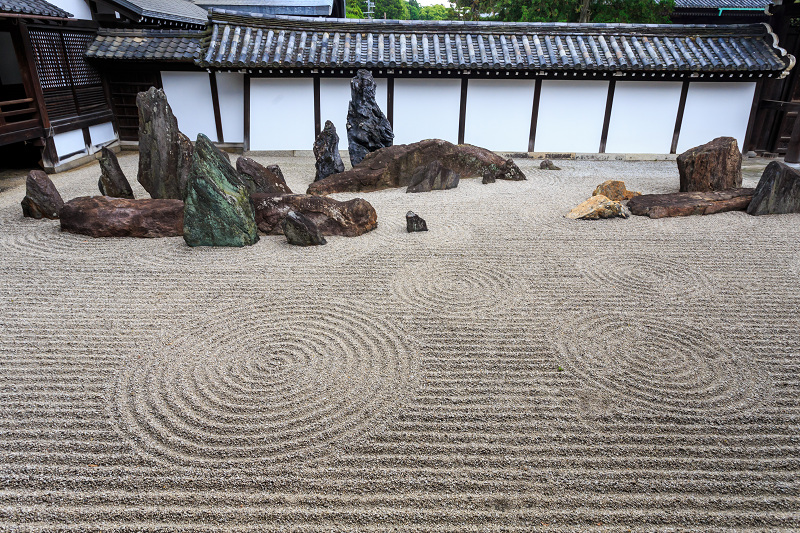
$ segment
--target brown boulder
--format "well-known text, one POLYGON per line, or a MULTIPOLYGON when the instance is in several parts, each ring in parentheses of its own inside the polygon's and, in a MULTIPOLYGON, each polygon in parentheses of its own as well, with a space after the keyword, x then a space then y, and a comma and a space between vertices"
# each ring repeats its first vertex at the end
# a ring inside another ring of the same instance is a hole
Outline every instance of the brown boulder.
POLYGON ((457 145, 438 139, 428 139, 413 144, 389 146, 370 153, 357 165, 350 170, 333 175, 311 184, 308 189, 308 194, 325 195, 337 192, 367 192, 390 188, 409 186, 418 168, 438 160, 442 167, 452 170, 459 179, 481 176, 484 183, 491 183, 498 179, 511 180, 525 180, 525 176, 511 159, 507 160, 488 150, 467 144, 457 145))
POLYGON ((751 202, 747 208, 747 212, 752 215, 800 213, 800 172, 782 162, 773 161, 766 167, 756 188, 751 202))
POLYGON ((594 220, 617 217, 628 218, 628 213, 623 205, 602 195, 595 195, 580 204, 571 210, 565 217, 572 219, 594 220))
POLYGON ((24 217, 29 217, 37 219, 45 218, 52 219, 58 219, 61 210, 64 204, 63 200, 55 186, 47 174, 39 170, 32 170, 28 175, 26 179, 26 194, 21 203, 24 217))
POLYGON ((61 216, 61 230, 96 237, 143 237, 147 238, 181 236, 183 232, 184 201, 174 199, 128 199, 100 196, 96 197, 81 197, 71 200, 64 205, 61 216))
POLYGON ((723 191, 699 192, 682 192, 676 193, 642 195, 629 200, 628 207, 634 215, 647 216, 654 219, 668 217, 698 215, 704 215, 737 210, 746 210, 753 196, 754 188, 737 188, 723 191))
POLYGON ((642 193, 627 190, 624 182, 617 180, 607 180, 601 184, 594 190, 593 195, 601 195, 605 196, 611 200, 619 202, 627 200, 639 195, 642 193))
POLYGON ((271 165, 266 167, 247 157, 238 157, 236 164, 236 169, 239 174, 252 193, 262 193, 271 194, 275 193, 286 194, 292 194, 278 165, 271 165))
POLYGON ((434 190, 445 190, 457 187, 459 182, 459 176, 451 169, 444 166, 438 161, 433 161, 426 165, 418 167, 411 178, 406 193, 428 192, 434 190))
POLYGON ((266 234, 282 234, 281 224, 291 210, 301 214, 315 224, 323 235, 332 235, 354 237, 370 231, 377 226, 377 213, 371 204, 364 199, 358 198, 343 202, 325 197, 309 195, 294 195, 254 193, 252 197, 258 229, 266 234))
POLYGON ((718 191, 735 188, 740 188, 742 184, 742 157, 735 138, 730 137, 719 137, 703 145, 693 148, 677 156, 677 164, 680 176, 680 192, 697 192, 718 191))

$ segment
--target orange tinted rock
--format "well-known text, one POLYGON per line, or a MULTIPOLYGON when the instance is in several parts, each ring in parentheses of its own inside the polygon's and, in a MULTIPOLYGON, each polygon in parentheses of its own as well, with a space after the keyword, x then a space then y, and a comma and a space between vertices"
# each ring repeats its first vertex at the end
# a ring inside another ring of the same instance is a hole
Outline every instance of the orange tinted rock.
POLYGON ((575 219, 593 220, 603 218, 610 218, 617 217, 628 218, 627 210, 618 202, 612 200, 602 195, 597 195, 592 197, 575 207, 566 216, 566 218, 575 219))
POLYGON ((641 194, 642 193, 627 190, 624 182, 617 180, 607 180, 601 184, 594 190, 593 195, 601 195, 605 196, 611 200, 619 202, 630 199, 641 194))

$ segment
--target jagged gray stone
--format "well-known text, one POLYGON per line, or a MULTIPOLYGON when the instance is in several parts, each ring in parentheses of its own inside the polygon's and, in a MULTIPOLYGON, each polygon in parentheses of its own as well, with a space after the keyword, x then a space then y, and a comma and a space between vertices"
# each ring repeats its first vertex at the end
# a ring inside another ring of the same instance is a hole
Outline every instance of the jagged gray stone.
POLYGON ((134 199, 134 195, 132 189, 121 168, 115 153, 104 146, 101 151, 101 157, 99 161, 101 173, 98 184, 100 193, 104 196, 130 199, 134 199))
POLYGON ((392 145, 394 136, 391 125, 377 103, 375 97, 376 85, 372 76, 369 71, 361 69, 351 81, 351 100, 349 106, 347 120, 348 147, 351 164, 355 166, 370 152, 392 145))
POLYGON ((316 158, 316 169, 315 182, 323 179, 332 174, 343 172, 345 168, 339 153, 339 137, 333 123, 328 120, 325 124, 324 128, 317 136, 313 147, 313 151, 316 158))

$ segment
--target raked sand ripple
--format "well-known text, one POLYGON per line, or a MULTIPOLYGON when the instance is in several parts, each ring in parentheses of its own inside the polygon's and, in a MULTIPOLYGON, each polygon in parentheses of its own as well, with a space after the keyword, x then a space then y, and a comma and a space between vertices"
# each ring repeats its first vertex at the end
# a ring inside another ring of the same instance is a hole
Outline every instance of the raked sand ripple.
MULTIPOLYGON (((190 249, 178 238, 152 240, 94 239, 58 232, 58 222, 23 220, 20 213, 21 187, 0 195, 0 531, 797 531, 800 509, 800 215, 753 217, 740 213, 658 220, 570 221, 562 216, 606 179, 625 179, 629 189, 661 194, 678 188, 675 163, 563 162, 561 172, 539 171, 537 161, 519 160, 528 182, 486 184, 464 179, 457 189, 409 196, 400 190, 338 195, 341 200, 363 195, 378 210, 379 228, 359 238, 331 238, 326 246, 307 249, 289 246, 277 235, 244 249, 190 249), (404 216, 411 209, 427 220, 430 232, 407 235, 404 216)), ((65 199, 95 193, 97 165, 54 177, 65 199)), ((314 171, 309 158, 259 159, 281 165, 292 189, 303 191, 314 171)), ((129 176, 135 176, 136 156, 124 153, 119 160, 129 176)))

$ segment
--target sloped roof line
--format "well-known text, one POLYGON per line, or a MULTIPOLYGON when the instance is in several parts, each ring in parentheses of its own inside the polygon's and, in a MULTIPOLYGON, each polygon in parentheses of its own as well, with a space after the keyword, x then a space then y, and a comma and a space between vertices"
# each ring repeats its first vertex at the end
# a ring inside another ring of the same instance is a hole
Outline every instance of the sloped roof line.
POLYGON ((73 18, 72 14, 58 7, 43 0, 0 0, 0 16, 4 13, 9 13, 25 15, 62 18, 73 18))
POLYGON ((208 20, 208 12, 203 8, 188 0, 107 0, 111 3, 128 10, 142 17, 170 21, 185 23, 196 25, 205 25, 208 20))

